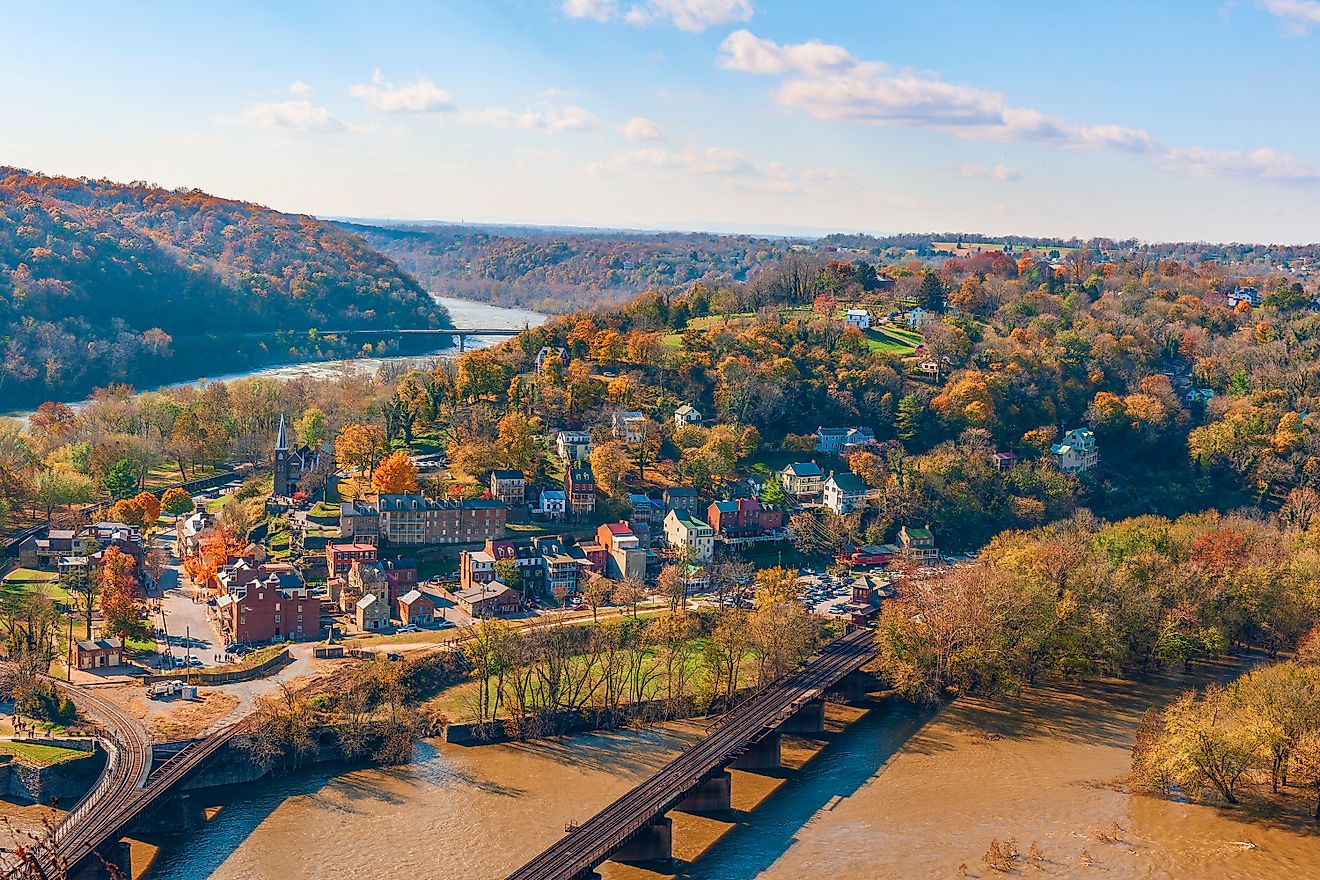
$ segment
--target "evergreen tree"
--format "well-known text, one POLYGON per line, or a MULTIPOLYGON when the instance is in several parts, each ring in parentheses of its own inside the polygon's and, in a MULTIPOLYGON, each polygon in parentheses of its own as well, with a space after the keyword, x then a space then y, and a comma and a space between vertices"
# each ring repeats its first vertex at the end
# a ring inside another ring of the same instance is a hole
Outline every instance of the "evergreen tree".
POLYGON ((945 293, 938 276, 935 272, 927 270, 923 275, 918 292, 918 303, 920 307, 928 311, 943 313, 945 309, 945 293))

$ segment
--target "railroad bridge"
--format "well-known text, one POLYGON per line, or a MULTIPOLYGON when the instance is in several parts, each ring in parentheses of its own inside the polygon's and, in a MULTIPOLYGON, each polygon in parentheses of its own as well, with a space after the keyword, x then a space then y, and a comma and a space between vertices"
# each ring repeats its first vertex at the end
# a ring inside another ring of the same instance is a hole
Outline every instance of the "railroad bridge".
POLYGON ((100 880, 110 875, 106 865, 114 865, 127 876, 131 876, 127 846, 119 840, 131 824, 159 799, 171 792, 185 777, 234 738, 245 726, 243 720, 170 753, 158 754, 141 722, 113 700, 102 697, 93 690, 51 679, 61 692, 73 700, 80 713, 98 722, 103 730, 101 742, 107 753, 107 764, 97 783, 55 827, 51 839, 30 851, 31 862, 6 875, 12 877, 66 876, 72 880, 100 880))
POLYGON ((782 733, 811 733, 822 731, 824 693, 837 687, 874 658, 872 630, 860 628, 825 647, 798 672, 763 689, 721 718, 707 737, 658 772, 581 825, 572 827, 559 841, 509 876, 509 880, 586 880, 595 876, 595 868, 605 861, 646 862, 669 860, 672 856, 672 821, 665 815, 669 811, 709 812, 729 809, 730 768, 761 770, 779 768, 782 733))

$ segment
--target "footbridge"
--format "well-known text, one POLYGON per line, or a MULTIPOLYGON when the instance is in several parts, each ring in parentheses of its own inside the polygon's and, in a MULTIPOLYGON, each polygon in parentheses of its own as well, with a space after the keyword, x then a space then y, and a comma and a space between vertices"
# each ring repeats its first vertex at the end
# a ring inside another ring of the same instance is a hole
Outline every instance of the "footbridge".
POLYGON ((595 875, 594 869, 606 860, 646 862, 671 858, 672 822, 665 814, 672 809, 700 812, 729 809, 729 767, 753 770, 779 767, 781 733, 819 731, 823 715, 822 696, 874 658, 872 630, 860 628, 822 649, 798 672, 763 689, 720 718, 706 738, 657 773, 581 825, 569 829, 564 837, 510 876, 508 880, 587 880, 595 875))

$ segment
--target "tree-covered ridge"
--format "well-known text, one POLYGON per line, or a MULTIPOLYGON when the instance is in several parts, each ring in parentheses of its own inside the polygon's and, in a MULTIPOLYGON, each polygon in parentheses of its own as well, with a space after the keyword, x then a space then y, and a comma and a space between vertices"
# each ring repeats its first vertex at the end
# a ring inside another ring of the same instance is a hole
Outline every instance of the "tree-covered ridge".
POLYGON ((311 217, 285 214, 260 206, 211 196, 197 190, 165 190, 138 182, 126 184, 42 175, 0 167, 0 334, 5 354, 0 370, 0 398, 17 403, 62 394, 75 394, 112 381, 145 383, 162 379, 309 353, 300 342, 242 339, 241 334, 264 330, 306 330, 311 328, 448 326, 448 315, 399 267, 350 233, 311 217))
POLYGON ((556 313, 583 307, 621 303, 642 290, 668 288, 702 280, 709 283, 744 280, 752 269, 783 257, 791 246, 783 240, 751 236, 690 233, 570 232, 528 229, 487 229, 463 226, 377 226, 341 224, 395 260, 434 292, 556 313))

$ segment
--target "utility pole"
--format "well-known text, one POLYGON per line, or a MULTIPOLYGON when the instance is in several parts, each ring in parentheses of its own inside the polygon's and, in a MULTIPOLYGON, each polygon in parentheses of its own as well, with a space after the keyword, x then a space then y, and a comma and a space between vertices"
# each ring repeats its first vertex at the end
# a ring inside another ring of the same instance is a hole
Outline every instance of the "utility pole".
POLYGON ((66 671, 66 681, 71 682, 71 675, 74 653, 74 645, 72 633, 73 631, 73 614, 71 608, 68 617, 68 647, 69 653, 66 671))

